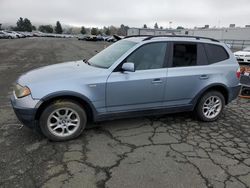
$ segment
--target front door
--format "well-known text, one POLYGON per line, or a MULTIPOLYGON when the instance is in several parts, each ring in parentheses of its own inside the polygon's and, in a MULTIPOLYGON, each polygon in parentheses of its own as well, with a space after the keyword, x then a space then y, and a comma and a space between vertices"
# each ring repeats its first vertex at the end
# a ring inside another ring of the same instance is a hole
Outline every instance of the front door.
POLYGON ((134 52, 126 58, 123 62, 130 62, 134 63, 136 68, 135 72, 126 72, 118 71, 111 73, 107 81, 106 96, 106 104, 108 112, 117 111, 143 110, 146 109, 155 108, 161 106, 163 101, 167 75, 167 71, 165 58, 167 46, 167 44, 162 42, 158 43, 152 43, 146 44, 140 47, 134 52))

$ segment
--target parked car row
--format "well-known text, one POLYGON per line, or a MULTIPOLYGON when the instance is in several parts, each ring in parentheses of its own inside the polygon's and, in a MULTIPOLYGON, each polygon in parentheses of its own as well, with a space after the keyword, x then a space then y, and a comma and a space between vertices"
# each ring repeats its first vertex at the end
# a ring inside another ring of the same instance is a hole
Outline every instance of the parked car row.
POLYGON ((68 34, 61 34, 49 33, 45 33, 38 31, 28 32, 12 31, 4 30, 0 30, 0 39, 14 39, 30 37, 44 37, 63 38, 71 38, 76 37, 79 39, 77 40, 94 41, 100 41, 115 42, 125 37, 122 36, 115 35, 111 36, 93 35, 82 35, 76 36, 68 34))
POLYGON ((0 31, 0 38, 3 39, 1 38, 6 39, 12 39, 21 38, 25 38, 26 36, 20 32, 10 31, 0 31))
POLYGON ((111 42, 115 42, 123 38, 124 37, 116 35, 110 36, 94 35, 82 35, 77 37, 78 39, 78 40, 93 41, 104 41, 111 42))
POLYGON ((76 37, 79 39, 77 40, 92 41, 103 41, 114 42, 118 41, 112 36, 108 36, 94 35, 83 35, 76 37))
POLYGON ((64 38, 70 38, 74 37, 73 35, 63 34, 46 33, 40 32, 41 31, 27 32, 13 31, 1 30, 0 33, 0 39, 14 39, 30 37, 47 37, 64 38))
POLYGON ((47 37, 62 38, 73 38, 74 36, 75 35, 65 34, 61 34, 49 33, 45 33, 38 31, 32 32, 33 34, 33 36, 38 37, 47 37))

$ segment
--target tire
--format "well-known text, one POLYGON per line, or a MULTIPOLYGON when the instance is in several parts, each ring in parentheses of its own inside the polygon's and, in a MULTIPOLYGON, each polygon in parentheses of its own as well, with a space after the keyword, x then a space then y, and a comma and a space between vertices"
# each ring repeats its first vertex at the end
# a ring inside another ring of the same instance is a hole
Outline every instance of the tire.
POLYGON ((49 139, 53 141, 63 141, 70 140, 76 138, 82 133, 86 126, 87 120, 87 116, 85 110, 77 103, 73 101, 67 100, 59 100, 52 103, 45 108, 40 117, 39 122, 40 127, 43 134, 49 139))
POLYGON ((208 91, 201 97, 196 106, 195 110, 196 116, 197 116, 199 120, 206 122, 211 122, 217 120, 220 116, 225 106, 225 99, 223 95, 220 92, 216 91, 208 91))

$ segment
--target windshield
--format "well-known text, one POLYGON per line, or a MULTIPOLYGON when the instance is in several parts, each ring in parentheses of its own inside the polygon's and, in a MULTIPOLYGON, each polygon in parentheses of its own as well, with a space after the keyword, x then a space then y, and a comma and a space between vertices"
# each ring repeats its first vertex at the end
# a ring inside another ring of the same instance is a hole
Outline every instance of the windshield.
POLYGON ((247 47, 242 50, 245 51, 250 52, 250 47, 247 47))
POLYGON ((125 40, 121 40, 108 47, 87 61, 92 65, 98 67, 104 68, 108 68, 124 54, 130 49, 137 44, 134 42, 129 41, 125 40))

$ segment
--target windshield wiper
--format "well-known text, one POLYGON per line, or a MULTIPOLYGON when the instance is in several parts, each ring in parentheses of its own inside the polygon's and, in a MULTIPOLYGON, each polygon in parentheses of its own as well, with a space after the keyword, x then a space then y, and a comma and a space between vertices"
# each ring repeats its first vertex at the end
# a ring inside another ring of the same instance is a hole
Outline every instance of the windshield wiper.
POLYGON ((91 64, 88 60, 84 59, 83 58, 83 62, 91 66, 101 68, 105 68, 106 69, 108 67, 104 67, 93 64, 91 64))
POLYGON ((87 59, 83 59, 83 62, 89 65, 91 65, 89 61, 87 59))

